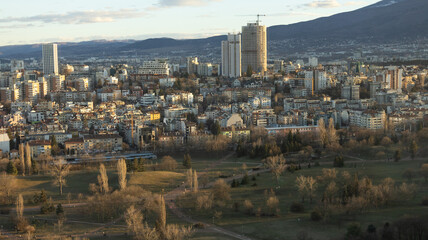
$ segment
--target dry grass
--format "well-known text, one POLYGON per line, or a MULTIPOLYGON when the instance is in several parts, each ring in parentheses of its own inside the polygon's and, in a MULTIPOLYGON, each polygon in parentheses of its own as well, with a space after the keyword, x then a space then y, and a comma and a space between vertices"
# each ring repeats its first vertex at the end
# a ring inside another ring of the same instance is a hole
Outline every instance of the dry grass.
POLYGON ((150 171, 146 172, 140 172, 128 175, 129 180, 128 185, 138 185, 147 190, 155 192, 158 192, 162 190, 168 191, 176 187, 183 181, 185 180, 185 174, 181 173, 162 171, 150 171))

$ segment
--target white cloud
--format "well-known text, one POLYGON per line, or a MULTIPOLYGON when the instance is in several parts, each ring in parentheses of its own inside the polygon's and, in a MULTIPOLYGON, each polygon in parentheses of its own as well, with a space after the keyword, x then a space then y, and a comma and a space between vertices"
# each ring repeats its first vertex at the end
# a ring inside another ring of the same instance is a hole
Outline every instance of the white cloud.
POLYGON ((315 0, 309 3, 303 5, 311 8, 330 8, 339 7, 342 5, 336 1, 338 0, 315 0))
POLYGON ((29 23, 34 22, 50 23, 73 24, 103 23, 104 22, 113 22, 119 19, 124 19, 137 18, 142 16, 146 13, 132 9, 121 9, 116 11, 102 10, 77 11, 68 12, 63 14, 46 14, 36 15, 28 17, 12 17, 4 18, 0 19, 0 23, 23 22, 29 23))
POLYGON ((211 2, 218 2, 222 0, 159 0, 158 5, 162 7, 184 6, 200 6, 209 4, 211 2))
POLYGON ((369 3, 366 1, 351 1, 347 2, 343 5, 348 6, 359 6, 366 5, 369 3))

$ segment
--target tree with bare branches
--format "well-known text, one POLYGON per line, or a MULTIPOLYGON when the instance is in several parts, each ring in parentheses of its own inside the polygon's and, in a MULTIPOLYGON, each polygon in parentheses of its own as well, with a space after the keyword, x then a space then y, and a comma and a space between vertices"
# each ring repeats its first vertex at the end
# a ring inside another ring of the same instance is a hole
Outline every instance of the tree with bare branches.
POLYGON ((159 237, 155 229, 151 228, 146 224, 148 223, 143 222, 143 214, 132 205, 126 211, 125 216, 125 220, 127 224, 128 228, 128 231, 132 234, 134 239, 139 240, 146 240, 150 239, 155 240, 159 239, 159 237))
POLYGON ((24 208, 24 201, 22 195, 23 194, 19 194, 17 198, 16 205, 16 211, 17 219, 19 220, 23 218, 24 208))
POLYGON ((11 199, 13 193, 17 186, 17 181, 16 177, 12 175, 8 175, 6 172, 2 172, 0 175, 0 193, 3 199, 0 202, 0 203, 7 204, 11 201, 13 201, 13 199, 11 199))
POLYGON ((118 181, 120 189, 122 190, 126 188, 127 181, 126 176, 127 172, 127 168, 126 164, 125 159, 119 159, 117 163, 118 181))
POLYGON ((265 165, 271 172, 274 176, 278 186, 280 177, 282 174, 286 169, 287 165, 286 166, 286 161, 283 155, 276 155, 278 156, 273 156, 269 157, 264 160, 265 165))
POLYGON ((325 123, 323 118, 322 118, 318 120, 318 126, 320 138, 320 140, 323 146, 326 147, 328 143, 328 135, 327 130, 325 126, 325 123))
POLYGON ((97 178, 98 178, 98 183, 100 187, 101 192, 104 193, 108 193, 109 191, 108 177, 107 174, 106 169, 104 165, 105 164, 100 164, 100 170, 99 168, 100 173, 97 178))
POLYGON ((64 194, 63 193, 63 186, 67 185, 66 184, 66 177, 69 173, 70 168, 70 164, 69 166, 64 159, 60 159, 52 164, 50 169, 50 173, 53 178, 53 181, 54 185, 58 186, 60 195, 64 194))
POLYGON ((28 175, 31 175, 32 167, 32 156, 31 149, 29 143, 27 143, 25 147, 25 157, 26 167, 28 175))
POLYGON ((198 187, 199 189, 198 184, 198 176, 196 170, 194 170, 193 177, 193 192, 198 192, 198 187))
POLYGON ((300 175, 300 176, 296 178, 296 185, 299 193, 302 199, 302 203, 304 203, 305 199, 305 198, 307 195, 307 188, 306 177, 302 175, 300 175))
POLYGON ((25 163, 25 148, 23 143, 22 142, 19 146, 19 156, 21 168, 22 174, 22 176, 25 176, 25 170, 26 172, 25 163))

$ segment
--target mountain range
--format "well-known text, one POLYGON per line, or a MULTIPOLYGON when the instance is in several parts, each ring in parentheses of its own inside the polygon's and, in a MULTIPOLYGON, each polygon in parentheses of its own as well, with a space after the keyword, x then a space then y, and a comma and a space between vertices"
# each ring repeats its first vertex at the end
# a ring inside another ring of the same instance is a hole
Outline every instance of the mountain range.
MULTIPOLYGON (((329 44, 336 42, 350 42, 354 44, 380 43, 397 42, 426 41, 428 37, 428 0, 384 0, 377 3, 353 11, 336 14, 328 17, 319 18, 309 21, 286 25, 271 26, 267 30, 269 45, 276 46, 268 48, 270 53, 279 49, 291 51, 287 47, 287 42, 298 42, 307 44, 299 46, 302 48, 316 45, 329 44)), ((221 41, 225 40, 227 36, 223 35, 200 39, 190 39, 180 40, 169 38, 156 38, 139 41, 133 40, 120 40, 114 41, 100 40, 94 41, 58 43, 61 56, 68 57, 76 57, 126 55, 152 53, 186 55, 196 53, 208 54, 213 51, 219 51, 221 41)), ((41 44, 30 44, 0 47, 0 58, 41 57, 41 44)), ((289 48, 295 50, 297 48, 289 48)))

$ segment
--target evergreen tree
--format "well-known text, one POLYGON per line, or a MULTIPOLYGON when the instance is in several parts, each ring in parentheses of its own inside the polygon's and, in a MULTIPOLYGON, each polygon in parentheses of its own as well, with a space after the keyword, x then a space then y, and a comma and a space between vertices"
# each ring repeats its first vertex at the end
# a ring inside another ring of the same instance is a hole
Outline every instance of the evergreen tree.
POLYGON ((249 177, 247 173, 245 173, 245 174, 241 181, 241 185, 245 185, 249 183, 250 181, 249 177))
POLYGON ((190 154, 186 153, 184 156, 183 161, 183 166, 188 169, 190 169, 192 166, 191 162, 191 158, 190 154))
POLYGON ((335 157, 334 162, 334 167, 344 167, 344 161, 343 156, 338 155, 338 156, 335 157))
POLYGON ((216 121, 211 128, 211 131, 213 135, 218 136, 220 134, 221 128, 220 123, 217 121, 216 121))
POLYGON ((6 171, 8 174, 16 176, 18 173, 18 171, 12 161, 8 161, 10 162, 8 163, 6 171))
POLYGON ((414 139, 411 143, 410 147, 410 151, 412 160, 414 159, 416 155, 418 150, 418 146, 415 140, 414 139))
POLYGON ((400 150, 396 150, 394 154, 394 161, 397 162, 400 160, 401 160, 401 151, 400 150))
POLYGON ((56 211, 57 216, 59 217, 63 217, 64 213, 64 210, 61 203, 60 202, 57 206, 56 211))

